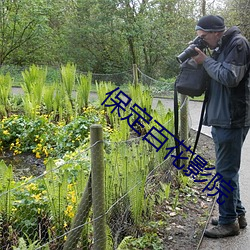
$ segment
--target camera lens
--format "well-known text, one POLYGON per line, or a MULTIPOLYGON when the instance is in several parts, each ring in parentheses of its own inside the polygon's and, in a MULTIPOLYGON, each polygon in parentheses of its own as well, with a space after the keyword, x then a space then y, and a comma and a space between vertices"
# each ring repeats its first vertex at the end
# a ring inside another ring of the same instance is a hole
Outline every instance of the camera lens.
POLYGON ((198 54, 195 50, 196 45, 192 44, 189 47, 184 50, 181 54, 177 56, 177 60, 179 63, 183 63, 185 61, 189 58, 194 56, 198 54))
POLYGON ((178 62, 181 63, 182 63, 191 57, 192 57, 199 54, 195 51, 195 47, 197 47, 201 50, 205 49, 207 46, 207 44, 201 37, 197 36, 192 42, 181 54, 176 57, 178 62))

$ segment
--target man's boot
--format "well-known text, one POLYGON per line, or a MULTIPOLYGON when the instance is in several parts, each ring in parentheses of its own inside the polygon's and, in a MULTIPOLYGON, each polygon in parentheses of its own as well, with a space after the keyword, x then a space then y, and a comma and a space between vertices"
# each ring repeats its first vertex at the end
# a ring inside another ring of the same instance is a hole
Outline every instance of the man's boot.
MULTIPOLYGON (((247 225, 247 223, 246 219, 245 214, 240 215, 238 217, 238 221, 240 229, 244 229, 247 225)), ((212 218, 211 220, 211 224, 214 225, 218 225, 218 219, 216 218, 212 218)))
POLYGON ((211 238, 221 238, 231 236, 239 235, 239 226, 238 222, 234 222, 233 224, 228 224, 222 225, 224 224, 218 224, 218 225, 213 227, 209 229, 206 229, 204 235, 211 238))

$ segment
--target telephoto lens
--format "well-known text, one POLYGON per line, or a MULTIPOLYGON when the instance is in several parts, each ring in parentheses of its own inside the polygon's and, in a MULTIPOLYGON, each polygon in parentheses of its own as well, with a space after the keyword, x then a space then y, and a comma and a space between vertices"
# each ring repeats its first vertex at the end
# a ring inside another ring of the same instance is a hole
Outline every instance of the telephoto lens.
POLYGON ((207 48, 207 44, 201 37, 197 36, 183 52, 176 57, 178 62, 181 63, 182 63, 188 59, 198 54, 195 50, 195 47, 200 48, 198 49, 202 50, 206 48, 207 48))

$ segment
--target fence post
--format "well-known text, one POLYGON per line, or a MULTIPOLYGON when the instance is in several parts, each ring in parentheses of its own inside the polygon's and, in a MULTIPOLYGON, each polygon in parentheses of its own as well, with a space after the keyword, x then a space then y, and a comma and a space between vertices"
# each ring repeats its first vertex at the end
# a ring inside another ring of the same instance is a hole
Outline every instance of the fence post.
POLYGON ((103 137, 103 133, 102 126, 98 124, 90 126, 91 148, 91 157, 92 193, 93 217, 93 229, 94 239, 93 250, 106 250, 106 227, 105 204, 104 181, 104 160, 103 137))
POLYGON ((138 83, 138 76, 137 65, 135 64, 133 64, 133 82, 136 86, 138 83))
MULTIPOLYGON (((180 139, 185 141, 185 145, 189 137, 188 133, 189 129, 188 118, 188 102, 189 100, 187 96, 182 94, 180 96, 180 108, 181 106, 180 113, 180 139)), ((187 153, 184 151, 183 157, 187 157, 187 153)), ((181 165, 186 163, 184 162, 182 162, 181 165)))

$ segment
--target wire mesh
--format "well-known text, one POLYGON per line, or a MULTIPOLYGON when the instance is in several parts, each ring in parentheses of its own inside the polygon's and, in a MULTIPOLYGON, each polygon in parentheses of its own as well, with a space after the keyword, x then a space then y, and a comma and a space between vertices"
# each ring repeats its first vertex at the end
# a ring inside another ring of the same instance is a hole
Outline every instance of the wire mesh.
MULTIPOLYGON (((19 186, 11 189, 11 182, 14 182, 14 176, 9 172, 7 175, 7 166, 2 163, 1 167, 6 170, 2 188, 6 189, 0 193, 1 215, 1 249, 13 249, 13 246, 20 246, 21 243, 26 244, 32 243, 35 249, 63 249, 65 243, 68 236, 72 231, 74 236, 77 229, 80 229, 81 233, 77 240, 76 249, 90 249, 93 244, 93 217, 91 204, 86 204, 86 208, 80 207, 89 215, 81 218, 81 222, 78 222, 77 227, 72 228, 72 223, 77 212, 83 192, 91 192, 91 188, 88 184, 90 169, 82 161, 58 162, 49 161, 44 168, 44 173, 36 177, 22 178, 19 186)), ((166 180, 170 172, 170 165, 165 161, 157 165, 153 159, 155 158, 152 149, 148 144, 140 139, 114 143, 107 142, 106 146, 105 167, 105 184, 106 202, 107 232, 110 244, 108 249, 117 249, 118 246, 125 237, 132 234, 136 237, 138 224, 147 217, 152 216, 153 210, 149 213, 148 211, 150 203, 149 198, 152 193, 152 189, 159 185, 160 181, 166 180)), ((90 148, 80 153, 88 158, 90 148)))
MULTIPOLYGON (((94 241, 93 224, 102 217, 93 219, 92 198, 90 151, 94 145, 88 148, 75 152, 79 157, 56 160, 49 159, 45 164, 39 164, 39 171, 35 172, 29 176, 17 176, 12 166, 1 160, 0 173, 0 237, 0 249, 25 249, 31 247, 35 249, 92 249, 95 242, 104 239, 99 238, 94 241), (72 236, 71 243, 66 246, 66 241, 72 236)), ((140 137, 128 140, 113 142, 105 141, 105 194, 106 218, 107 249, 116 249, 129 237, 134 237, 144 233, 139 227, 140 223, 154 216, 154 204, 162 198, 162 183, 167 183, 171 181, 174 170, 169 159, 163 160, 162 153, 158 152, 146 141, 140 137)), ((159 82, 140 72, 144 83, 152 87, 152 83, 148 84, 148 80, 158 84, 159 82)), ((186 104, 187 98, 180 108, 181 110, 186 104)), ((166 91, 172 91, 170 85, 166 91)), ((104 79, 99 75, 99 82, 104 79)), ((168 143, 174 143, 170 139, 168 143)))

